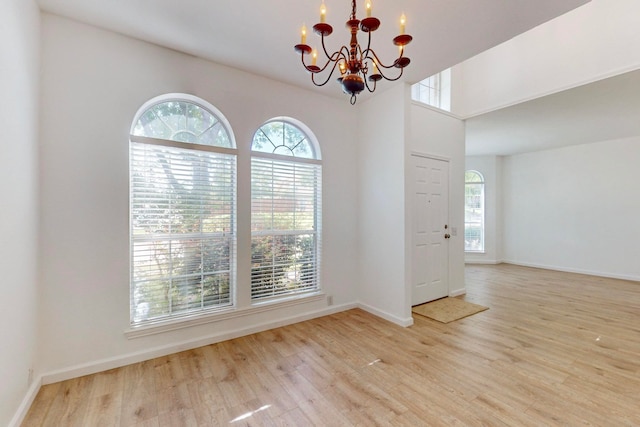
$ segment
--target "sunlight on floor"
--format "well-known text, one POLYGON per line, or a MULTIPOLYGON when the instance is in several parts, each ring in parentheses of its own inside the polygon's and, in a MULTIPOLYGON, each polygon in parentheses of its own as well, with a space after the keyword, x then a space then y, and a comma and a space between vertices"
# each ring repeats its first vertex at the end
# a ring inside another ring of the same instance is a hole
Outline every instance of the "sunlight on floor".
POLYGON ((265 405, 254 411, 251 411, 240 416, 230 421, 230 424, 233 423, 244 420, 252 416, 257 413, 265 410, 271 407, 271 405, 265 405))
POLYGON ((369 366, 373 366, 373 365, 382 361, 381 359, 377 359, 372 362, 367 365, 369 366))

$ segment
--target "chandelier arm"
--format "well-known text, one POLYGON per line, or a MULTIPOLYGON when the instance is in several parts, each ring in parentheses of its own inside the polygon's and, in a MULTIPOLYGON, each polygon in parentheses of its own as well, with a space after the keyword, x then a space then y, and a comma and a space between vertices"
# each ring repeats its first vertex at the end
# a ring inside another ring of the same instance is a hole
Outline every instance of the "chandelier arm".
POLYGON ((374 79, 372 89, 369 85, 368 79, 366 78, 365 77, 364 82, 366 87, 369 92, 372 93, 375 91, 377 83, 374 79))
POLYGON ((304 58, 305 53, 303 52, 301 52, 301 62, 303 66, 305 69, 306 70, 311 72, 311 71, 305 63, 304 58))
MULTIPOLYGON (((390 81, 396 81, 402 77, 403 73, 403 69, 401 67, 399 75, 393 78, 391 78, 383 73, 381 68, 378 68, 378 72, 385 80, 390 81)), ((388 68, 392 68, 390 67, 385 67, 388 68)))
POLYGON ((373 49, 369 49, 364 59, 370 59, 375 61, 378 68, 378 72, 385 80, 392 81, 396 81, 401 78, 403 74, 404 68, 400 68, 400 72, 398 76, 394 78, 391 78, 384 74, 382 70, 387 69, 396 68, 395 64, 387 66, 380 61, 377 55, 373 49), (371 54, 372 56, 368 55, 371 54))
POLYGON ((379 69, 382 68, 386 69, 390 69, 395 67, 395 63, 391 65, 387 65, 383 64, 376 53, 373 49, 368 49, 363 52, 363 55, 364 53, 363 59, 370 59, 374 61, 379 69))
POLYGON ((348 54, 348 48, 347 50, 346 46, 342 46, 339 50, 334 52, 332 56, 331 60, 337 62, 341 59, 343 59, 348 62, 348 56, 344 53, 347 52, 348 54))
POLYGON ((339 50, 334 52, 329 59, 330 62, 335 62, 334 67, 339 64, 340 60, 344 60, 345 64, 347 64, 348 66, 349 60, 349 55, 348 57, 349 52, 347 47, 343 45, 339 50))
MULTIPOLYGON (((367 48, 360 54, 363 56, 361 56, 364 60, 365 56, 364 53, 371 51, 372 32, 370 30, 368 33, 368 37, 367 48)), ((375 52, 374 53, 375 55, 375 52)))
POLYGON ((323 82, 319 83, 315 81, 315 76, 326 68, 332 61, 328 61, 326 65, 322 69, 321 71, 314 73, 312 73, 311 78, 312 81, 314 85, 318 86, 322 86, 326 85, 331 78, 334 72, 337 65, 338 65, 338 61, 333 61, 333 66, 330 71, 327 78, 323 82))
POLYGON ((383 76, 387 81, 395 81, 399 80, 402 76, 403 74, 404 68, 400 68, 400 72, 398 76, 394 78, 390 78, 383 76))
POLYGON ((399 79, 402 75, 403 74, 403 70, 401 67, 399 75, 393 78, 389 77, 389 75, 383 72, 383 68, 388 69, 394 68, 392 67, 394 66, 386 67, 380 67, 380 64, 378 64, 378 67, 377 71, 380 76, 384 79, 388 81, 395 81, 399 79))
MULTIPOLYGON (((327 58, 330 58, 334 55, 329 55, 328 51, 327 51, 325 43, 325 38, 323 34, 321 37, 321 39, 322 47, 325 54, 327 58)), ((335 52, 334 53, 335 55, 335 52)))
POLYGON ((304 61, 304 53, 301 55, 302 63, 305 69, 313 74, 317 74, 322 73, 333 61, 334 63, 333 69, 341 57, 340 53, 341 52, 335 51, 331 57, 328 57, 327 61, 323 67, 321 68, 317 67, 313 68, 313 66, 307 66, 304 61))
POLYGON ((348 48, 347 47, 343 45, 340 49, 340 50, 335 53, 339 52, 340 55, 348 64, 350 56, 350 52, 348 48))
POLYGON ((343 46, 340 51, 335 51, 331 56, 327 55, 328 59, 327 62, 323 68, 318 71, 318 73, 320 73, 326 69, 330 63, 334 63, 333 67, 331 74, 333 73, 333 69, 337 66, 341 58, 345 58, 344 53, 342 53, 342 49, 346 49, 347 48, 343 46))

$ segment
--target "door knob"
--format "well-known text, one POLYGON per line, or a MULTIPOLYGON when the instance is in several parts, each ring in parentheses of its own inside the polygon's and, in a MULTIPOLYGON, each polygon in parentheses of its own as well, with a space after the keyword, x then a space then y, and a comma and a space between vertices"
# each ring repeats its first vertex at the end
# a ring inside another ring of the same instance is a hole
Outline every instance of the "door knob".
POLYGON ((445 239, 449 239, 451 236, 451 235, 447 233, 444 235, 445 239))

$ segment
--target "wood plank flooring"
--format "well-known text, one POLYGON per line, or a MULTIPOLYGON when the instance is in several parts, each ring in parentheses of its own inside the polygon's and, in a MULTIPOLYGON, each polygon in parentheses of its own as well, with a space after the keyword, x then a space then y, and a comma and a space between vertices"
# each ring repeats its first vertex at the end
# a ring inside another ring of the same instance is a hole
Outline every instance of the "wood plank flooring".
POLYGON ((640 283, 505 265, 466 267, 467 300, 490 307, 487 311, 445 325, 417 315, 411 328, 402 328, 357 309, 104 372, 42 387, 25 420, 24 426, 436 426, 640 426, 640 283))

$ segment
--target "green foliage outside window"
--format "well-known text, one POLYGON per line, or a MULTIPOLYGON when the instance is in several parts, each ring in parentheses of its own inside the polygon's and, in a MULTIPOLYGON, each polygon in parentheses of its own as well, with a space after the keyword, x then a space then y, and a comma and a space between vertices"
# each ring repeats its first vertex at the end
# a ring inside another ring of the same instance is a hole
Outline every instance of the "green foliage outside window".
POLYGON ((200 145, 231 148, 231 140, 226 129, 216 117, 199 105, 185 101, 165 101, 152 106, 144 112, 134 126, 133 135, 148 138, 131 143, 131 217, 132 251, 131 319, 136 323, 232 304, 232 260, 234 256, 235 190, 235 155, 199 150, 200 145), (166 140, 192 144, 192 149, 160 144, 154 140, 166 140))

